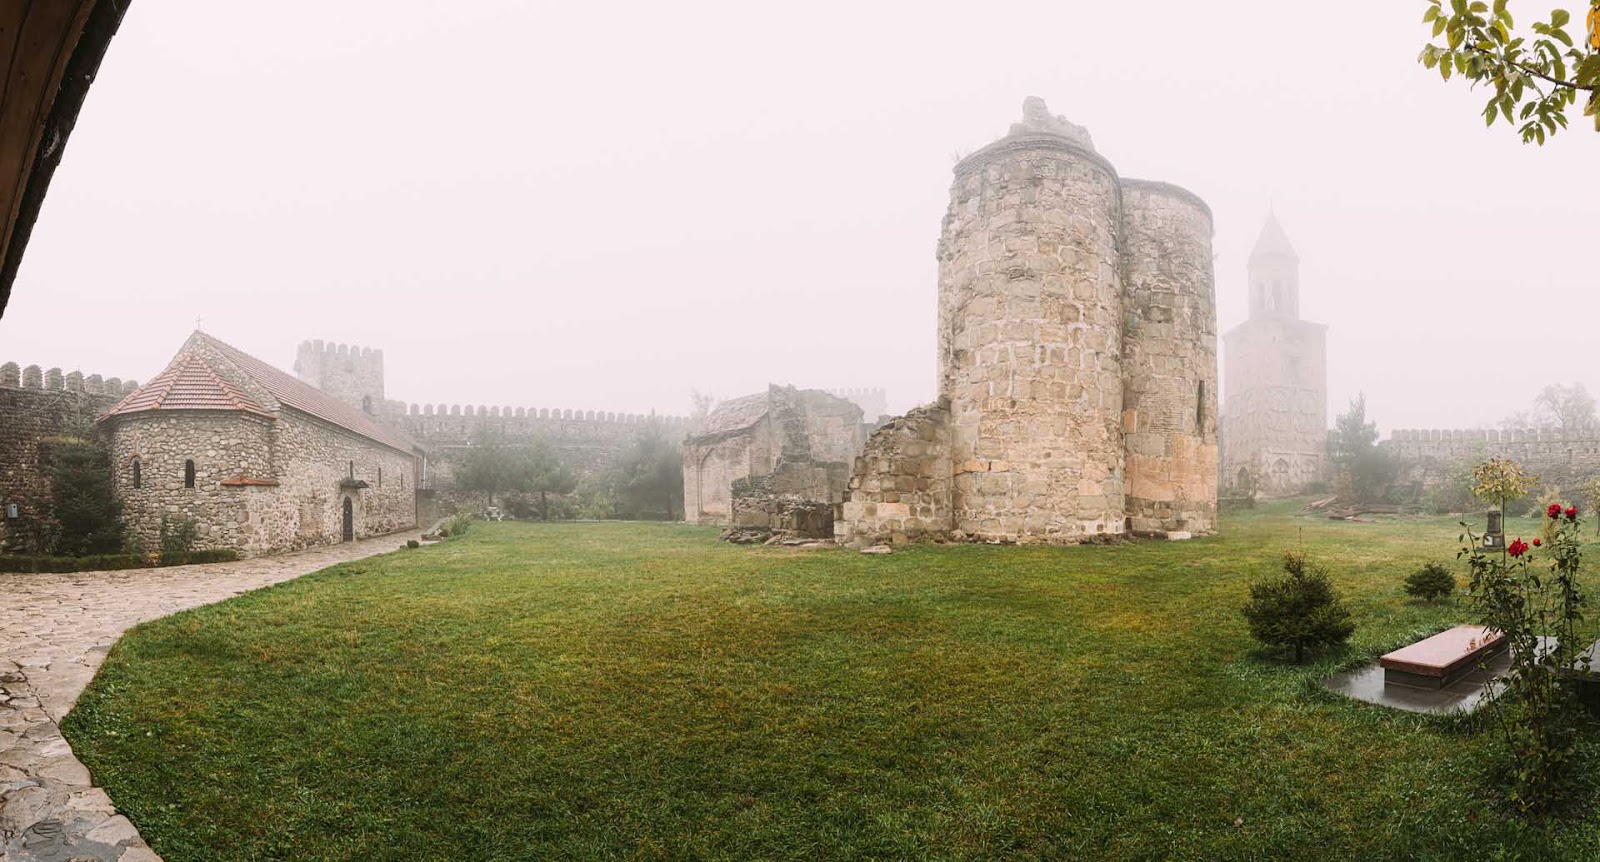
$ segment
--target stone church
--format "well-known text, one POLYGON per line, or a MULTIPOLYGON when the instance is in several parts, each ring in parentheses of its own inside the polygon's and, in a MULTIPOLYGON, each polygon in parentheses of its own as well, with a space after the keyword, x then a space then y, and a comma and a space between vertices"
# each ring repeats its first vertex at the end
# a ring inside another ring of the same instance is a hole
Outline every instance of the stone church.
POLYGON ((1248 264, 1249 318, 1225 334, 1225 397, 1222 472, 1223 481, 1238 491, 1280 496, 1302 493, 1325 479, 1327 429, 1326 326, 1300 318, 1299 258, 1276 216, 1270 214, 1253 248, 1248 264))
POLYGON ((365 412, 211 336, 197 330, 161 374, 129 394, 98 419, 110 442, 115 479, 130 534, 147 547, 157 547, 163 513, 178 513, 197 523, 199 548, 232 549, 249 556, 385 534, 417 525, 416 491, 423 476, 424 453, 409 437, 378 423, 365 412))

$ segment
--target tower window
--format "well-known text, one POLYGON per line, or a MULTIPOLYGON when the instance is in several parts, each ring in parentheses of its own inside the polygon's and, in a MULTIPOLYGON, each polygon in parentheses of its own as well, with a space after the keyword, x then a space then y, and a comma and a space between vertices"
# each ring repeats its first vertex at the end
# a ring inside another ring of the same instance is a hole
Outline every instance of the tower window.
POLYGON ((131 463, 131 484, 134 489, 138 489, 142 487, 142 468, 140 458, 134 458, 131 463))
POLYGON ((1196 411, 1196 434, 1204 434, 1204 429, 1205 415, 1204 410, 1206 393, 1205 386, 1205 381, 1201 380, 1198 384, 1196 411))
POLYGON ((372 414, 372 400, 369 394, 362 398, 362 408, 364 412, 370 415, 372 414))
POLYGON ((378 488, 382 489, 383 479, 383 474, 381 466, 377 468, 376 479, 376 483, 378 488))
POLYGON ((194 488, 196 474, 194 461, 191 459, 185 461, 184 470, 184 486, 187 488, 194 488))

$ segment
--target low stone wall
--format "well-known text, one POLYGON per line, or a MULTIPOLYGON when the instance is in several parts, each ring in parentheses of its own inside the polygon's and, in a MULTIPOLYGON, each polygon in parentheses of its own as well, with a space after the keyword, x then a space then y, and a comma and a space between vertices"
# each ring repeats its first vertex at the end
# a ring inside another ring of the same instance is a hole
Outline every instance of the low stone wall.
POLYGON ((952 463, 948 402, 942 399, 889 421, 870 437, 862 454, 856 459, 849 483, 848 495, 835 528, 836 540, 855 546, 881 542, 901 543, 923 536, 949 533, 952 523, 952 463))

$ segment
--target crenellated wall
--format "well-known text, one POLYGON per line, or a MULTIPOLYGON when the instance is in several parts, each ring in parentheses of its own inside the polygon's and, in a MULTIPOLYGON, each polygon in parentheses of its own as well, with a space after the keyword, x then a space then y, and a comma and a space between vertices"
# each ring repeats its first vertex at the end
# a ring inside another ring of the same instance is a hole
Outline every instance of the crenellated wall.
POLYGON ((34 364, 21 369, 16 362, 0 363, 0 550, 38 552, 49 529, 52 491, 49 478, 41 463, 51 437, 93 433, 93 420, 138 386, 135 382, 93 374, 86 377, 76 371, 64 374, 58 367, 45 370, 34 364), (17 506, 17 517, 9 518, 9 503, 17 506))
POLYGON ((1446 479, 1448 465, 1459 463, 1475 463, 1490 457, 1511 458, 1528 471, 1540 476, 1546 485, 1569 487, 1577 480, 1600 474, 1600 434, 1592 433, 1569 436, 1555 430, 1408 429, 1395 431, 1380 445, 1405 462, 1408 477, 1426 487, 1435 487, 1446 479))

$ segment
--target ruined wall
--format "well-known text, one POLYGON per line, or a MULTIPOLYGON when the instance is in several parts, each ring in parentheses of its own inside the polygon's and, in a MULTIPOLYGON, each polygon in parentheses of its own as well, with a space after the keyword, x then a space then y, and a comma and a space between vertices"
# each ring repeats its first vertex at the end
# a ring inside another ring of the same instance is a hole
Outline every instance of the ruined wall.
POLYGON ((1204 202, 1187 191, 1164 184, 1125 179, 1123 256, 1125 308, 1122 367, 1124 392, 1123 423, 1126 445, 1127 513, 1129 527, 1138 534, 1211 533, 1216 529, 1218 451, 1217 424, 1217 346, 1211 214, 1204 202))
POLYGON ((869 438, 862 453, 856 458, 849 481, 848 499, 841 505, 841 517, 835 526, 835 537, 839 542, 855 546, 883 542, 903 542, 926 535, 940 535, 952 531, 952 485, 953 467, 948 405, 944 400, 915 409, 888 422, 869 438))
POLYGON ((1000 140, 958 163, 939 246, 940 394, 949 404, 955 474, 953 493, 954 528, 981 539, 1069 542, 1124 530, 1125 504, 1121 369, 1123 300, 1118 244, 1122 216, 1117 174, 1107 161, 1066 136, 1026 133, 1000 140))
POLYGON ((42 544, 49 530, 52 488, 40 460, 49 439, 64 434, 94 434, 93 420, 137 386, 136 382, 72 372, 64 375, 58 367, 45 371, 35 364, 23 369, 12 361, 0 365, 0 551, 36 553, 44 550, 42 544), (8 517, 10 504, 15 504, 17 517, 8 517))
POLYGON ((886 390, 882 388, 849 388, 828 390, 831 395, 849 400, 861 408, 865 422, 875 424, 880 417, 888 415, 886 390))
POLYGON ((768 391, 726 401, 704 419, 700 432, 684 441, 685 519, 695 523, 792 530, 797 519, 803 520, 804 535, 832 535, 832 505, 844 501, 852 463, 864 442, 862 409, 850 400, 818 390, 804 390, 791 386, 769 385, 768 391), (826 525, 815 513, 827 509, 826 525))
POLYGON ((771 472, 774 465, 772 446, 773 436, 768 419, 764 417, 754 425, 732 433, 691 438, 683 447, 685 479, 685 520, 690 523, 713 525, 730 524, 734 520, 733 486, 736 481, 771 472))

